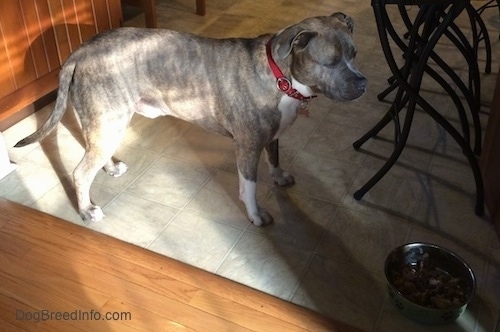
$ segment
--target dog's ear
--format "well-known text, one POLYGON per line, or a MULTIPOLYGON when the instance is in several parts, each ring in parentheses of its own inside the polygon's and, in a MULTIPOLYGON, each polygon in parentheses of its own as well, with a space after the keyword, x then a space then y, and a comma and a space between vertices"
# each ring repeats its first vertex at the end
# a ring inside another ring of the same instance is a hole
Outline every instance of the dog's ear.
POLYGON ((296 46, 300 49, 305 48, 311 39, 319 33, 312 31, 308 30, 296 25, 294 25, 285 29, 276 36, 275 46, 279 58, 282 59, 286 58, 291 52, 294 46, 296 46))
POLYGON ((348 28, 351 33, 353 33, 354 27, 354 23, 353 19, 345 14, 340 12, 337 12, 331 15, 331 16, 336 18, 340 21, 344 23, 348 28))

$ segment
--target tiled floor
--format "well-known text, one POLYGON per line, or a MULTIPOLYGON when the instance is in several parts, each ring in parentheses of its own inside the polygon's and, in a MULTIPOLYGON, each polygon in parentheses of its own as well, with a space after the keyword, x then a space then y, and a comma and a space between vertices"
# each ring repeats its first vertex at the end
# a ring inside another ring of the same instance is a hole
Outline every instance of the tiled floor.
MULTIPOLYGON (((378 42, 370 1, 338 0, 295 1, 208 0, 208 14, 204 17, 194 15, 194 1, 158 0, 159 27, 179 29, 216 37, 233 36, 251 36, 280 29, 306 17, 342 11, 354 17, 359 69, 369 78, 369 91, 363 99, 349 104, 335 103, 321 96, 310 103, 311 116, 299 118, 281 141, 282 163, 295 177, 297 184, 287 189, 274 188, 262 161, 257 198, 275 217, 274 225, 259 229, 249 223, 238 197, 238 180, 231 141, 171 118, 148 119, 136 116, 116 157, 131 167, 123 177, 112 178, 101 172, 95 180, 91 193, 94 201, 102 206, 107 217, 103 223, 92 223, 85 226, 180 260, 313 309, 367 331, 459 331, 493 331, 500 314, 500 244, 487 217, 478 219, 473 212, 474 186, 472 174, 456 143, 425 114, 417 114, 410 141, 399 162, 360 202, 351 196, 381 165, 392 145, 384 139, 369 140, 358 153, 351 144, 370 128, 387 109, 387 104, 376 100, 376 94, 384 89, 389 73, 378 42), (456 252, 471 264, 478 281, 477 295, 465 314, 454 324, 433 328, 415 324, 399 315, 387 298, 383 272, 384 257, 396 246, 412 241, 424 241, 442 245, 456 252)), ((58 131, 42 143, 16 149, 10 147, 41 124, 50 111, 49 107, 3 132, 10 156, 19 168, 0 182, 0 196, 61 217, 78 224, 83 224, 74 208, 74 195, 69 175, 83 154, 73 116, 68 113, 58 131)), ((428 97, 452 122, 456 119, 451 103, 432 82, 424 82, 428 97)), ((498 12, 494 8, 483 15, 493 37, 494 72, 498 71, 499 42, 496 38, 499 29, 498 12)), ((468 68, 449 44, 443 43, 439 49, 458 72, 468 68)), ((489 103, 493 91, 494 75, 483 75, 483 101, 489 103)), ((127 25, 144 25, 143 15, 128 20, 127 25)), ((391 137, 391 124, 380 136, 391 137)), ((486 105, 482 116, 485 127, 488 109, 486 105)))

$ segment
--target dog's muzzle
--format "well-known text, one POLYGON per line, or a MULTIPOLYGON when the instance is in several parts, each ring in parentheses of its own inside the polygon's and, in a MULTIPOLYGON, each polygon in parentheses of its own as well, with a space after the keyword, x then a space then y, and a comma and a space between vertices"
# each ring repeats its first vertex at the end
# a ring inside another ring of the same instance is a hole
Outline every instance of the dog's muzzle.
POLYGON ((336 79, 335 85, 337 92, 337 98, 346 101, 350 101, 355 100, 361 97, 367 90, 368 81, 365 76, 360 73, 357 69, 351 67, 343 71, 343 78, 336 79))
POLYGON ((367 90, 368 81, 367 80, 363 75, 359 74, 353 79, 352 88, 352 94, 350 99, 352 100, 360 98, 367 90))

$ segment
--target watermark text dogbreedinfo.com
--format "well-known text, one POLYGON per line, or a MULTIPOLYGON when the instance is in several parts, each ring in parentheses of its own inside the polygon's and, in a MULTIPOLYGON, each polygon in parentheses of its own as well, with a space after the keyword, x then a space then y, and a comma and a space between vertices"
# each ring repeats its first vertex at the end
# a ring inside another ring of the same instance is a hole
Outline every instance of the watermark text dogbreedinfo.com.
POLYGON ((15 315, 15 320, 24 320, 36 323, 47 321, 90 321, 92 320, 97 321, 101 320, 112 321, 118 321, 131 320, 132 316, 130 312, 109 312, 101 313, 98 311, 93 310, 87 311, 82 310, 64 311, 52 311, 46 310, 32 311, 16 310, 15 315))

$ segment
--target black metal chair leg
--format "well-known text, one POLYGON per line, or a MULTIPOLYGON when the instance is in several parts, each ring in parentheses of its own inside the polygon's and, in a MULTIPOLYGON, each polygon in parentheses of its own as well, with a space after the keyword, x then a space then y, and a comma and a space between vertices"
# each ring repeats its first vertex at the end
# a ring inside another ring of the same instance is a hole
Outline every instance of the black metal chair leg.
POLYGON ((471 110, 475 131, 476 144, 474 148, 477 152, 477 142, 480 138, 481 132, 476 129, 479 124, 478 113, 478 101, 480 85, 479 75, 477 67, 477 45, 482 35, 477 30, 477 23, 482 30, 481 22, 476 17, 480 14, 470 12, 468 1, 432 2, 423 1, 419 5, 419 10, 412 23, 404 10, 402 3, 394 1, 378 0, 372 0, 372 6, 374 10, 383 51, 393 75, 389 82, 390 86, 377 96, 382 99, 397 88, 399 88, 395 100, 387 113, 373 128, 352 145, 357 149, 370 138, 374 136, 392 120, 395 120, 395 146, 391 155, 375 175, 370 179, 354 194, 354 198, 359 200, 387 173, 396 162, 406 145, 414 114, 417 104, 453 137, 462 149, 471 167, 476 185, 476 202, 475 213, 481 216, 484 212, 484 197, 482 177, 476 158, 470 144, 469 122, 462 102, 457 93, 440 74, 428 65, 427 60, 432 59, 449 76, 463 94, 471 110), (446 90, 459 112, 463 136, 419 94, 421 82, 425 72, 446 90), (433 50, 438 41, 443 36, 447 36, 462 54, 471 67, 467 87, 461 78, 433 50), (385 9, 386 3, 398 5, 405 24, 408 29, 408 43, 402 40, 394 29, 385 9), (469 43, 463 34, 453 22, 466 8, 469 15, 474 21, 474 35, 473 46, 469 43), (398 68, 388 39, 389 35, 402 51, 405 59, 405 64, 402 68, 398 68), (407 111, 405 115, 403 129, 399 129, 399 113, 405 106, 407 111))
POLYGON ((357 200, 361 200, 364 195, 375 185, 382 179, 397 161, 403 150, 406 144, 411 126, 415 109, 415 104, 408 106, 407 115, 406 113, 405 121, 402 132, 396 145, 391 155, 380 169, 358 190, 354 193, 353 197, 357 200))

